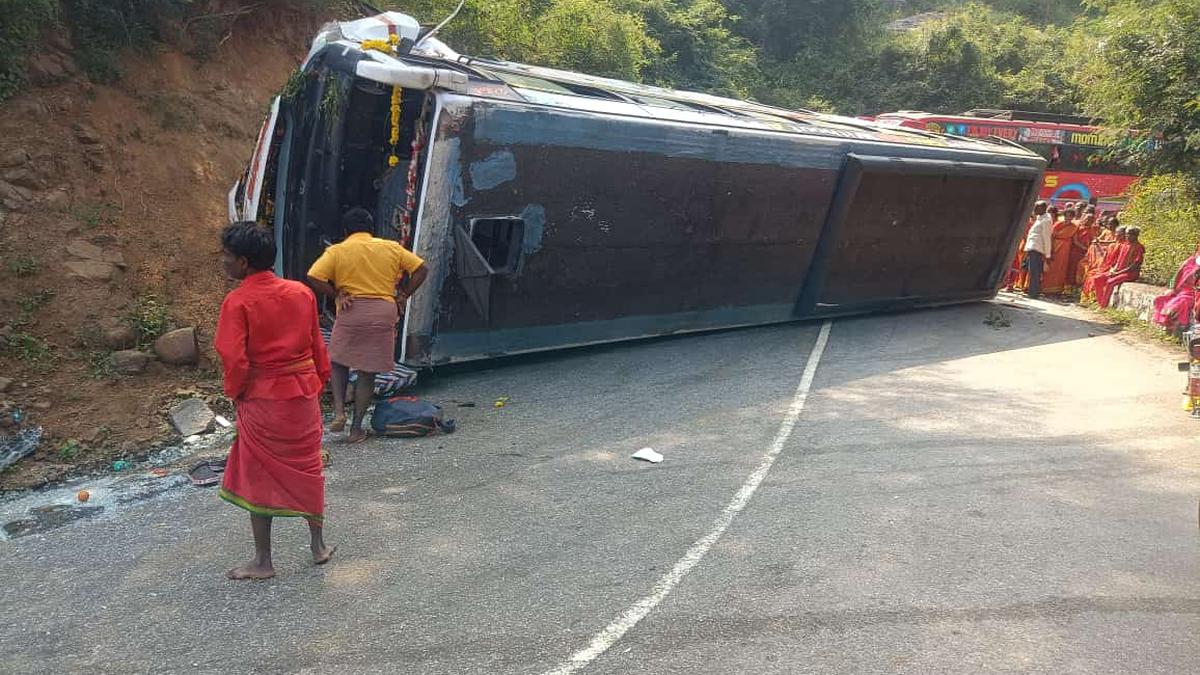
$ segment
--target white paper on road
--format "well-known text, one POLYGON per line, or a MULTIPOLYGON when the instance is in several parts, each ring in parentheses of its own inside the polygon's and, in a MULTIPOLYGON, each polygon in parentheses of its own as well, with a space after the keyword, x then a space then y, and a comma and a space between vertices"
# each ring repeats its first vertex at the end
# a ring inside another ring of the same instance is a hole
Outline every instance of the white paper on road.
POLYGON ((656 464, 663 462, 664 456, 651 448, 643 448, 632 455, 632 458, 641 460, 656 464))

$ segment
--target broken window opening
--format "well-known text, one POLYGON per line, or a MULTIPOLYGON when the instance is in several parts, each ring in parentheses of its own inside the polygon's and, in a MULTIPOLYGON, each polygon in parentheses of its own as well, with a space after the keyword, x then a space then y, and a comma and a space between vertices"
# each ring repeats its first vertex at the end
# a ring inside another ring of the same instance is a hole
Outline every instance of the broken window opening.
POLYGON ((521 218, 504 217, 502 218, 478 218, 471 221, 470 237, 473 244, 492 269, 492 273, 498 275, 512 274, 516 270, 523 241, 524 222, 521 218))

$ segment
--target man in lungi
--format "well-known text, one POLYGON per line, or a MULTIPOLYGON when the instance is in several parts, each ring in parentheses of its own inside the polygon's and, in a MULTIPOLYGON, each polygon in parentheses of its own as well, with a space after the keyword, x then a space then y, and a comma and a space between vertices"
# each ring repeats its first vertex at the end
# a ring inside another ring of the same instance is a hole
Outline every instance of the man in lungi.
POLYGON ((395 364, 396 326, 404 311, 408 300, 425 282, 428 272, 423 260, 394 241, 373 236, 374 222, 370 212, 356 207, 343 215, 343 225, 347 235, 342 242, 328 247, 308 272, 309 281, 316 290, 336 300, 337 313, 329 350, 332 363, 332 393, 334 401, 334 418, 331 424, 331 431, 343 431, 346 425, 345 399, 351 369, 359 372, 353 395, 354 409, 348 441, 356 444, 366 439, 363 422, 368 407, 374 396, 375 374, 392 371, 395 364))
POLYGON ((214 344, 223 364, 225 392, 237 407, 237 435, 230 450, 219 497, 250 512, 255 554, 251 561, 226 572, 229 579, 266 579, 274 576, 271 549, 271 527, 273 517, 303 517, 308 521, 314 563, 326 564, 336 550, 323 541, 324 482, 321 447, 323 433, 319 396, 330 375, 330 364, 319 327, 316 296, 302 283, 280 279, 270 271, 276 255, 273 235, 253 222, 230 224, 222 233, 222 263, 228 276, 242 283, 226 296, 221 308, 214 344))

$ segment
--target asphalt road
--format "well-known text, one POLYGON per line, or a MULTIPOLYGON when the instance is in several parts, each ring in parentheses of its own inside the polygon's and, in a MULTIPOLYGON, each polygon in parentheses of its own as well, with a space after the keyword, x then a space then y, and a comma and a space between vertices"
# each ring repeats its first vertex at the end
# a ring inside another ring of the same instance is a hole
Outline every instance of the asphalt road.
POLYGON ((330 566, 310 566, 302 522, 276 522, 276 580, 228 583, 221 573, 250 555, 246 515, 205 490, 183 487, 111 515, 0 543, 0 672, 424 673, 667 673, 1200 672, 1200 568, 1198 424, 1179 411, 1181 380, 1168 351, 1132 343, 1075 312, 1040 303, 1024 308, 981 305, 834 321, 807 398, 796 394, 822 325, 804 324, 653 341, 515 361, 492 369, 441 375, 423 390, 460 421, 454 436, 330 448, 328 538, 341 547, 330 566), (628 455, 647 445, 667 456, 659 466, 633 461, 628 455), (1011 326, 991 328, 984 320, 1000 307, 1011 326), (758 490, 729 511, 748 484, 758 490))

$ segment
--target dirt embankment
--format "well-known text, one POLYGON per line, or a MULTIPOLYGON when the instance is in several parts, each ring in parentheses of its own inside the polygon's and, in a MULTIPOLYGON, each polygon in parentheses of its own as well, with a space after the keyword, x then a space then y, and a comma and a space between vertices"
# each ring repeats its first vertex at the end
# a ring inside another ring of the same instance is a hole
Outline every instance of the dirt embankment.
POLYGON ((12 411, 20 409, 24 425, 41 425, 46 433, 37 453, 0 475, 0 488, 22 487, 50 480, 75 467, 106 463, 119 456, 136 455, 171 433, 163 411, 186 389, 217 400, 220 370, 209 347, 220 301, 230 287, 219 270, 218 232, 226 220, 226 192, 245 166, 268 103, 302 58, 311 36, 324 18, 300 14, 282 17, 273 9, 270 16, 248 15, 209 57, 200 62, 164 44, 125 58, 123 79, 111 85, 92 84, 74 74, 69 37, 54 36, 51 55, 32 71, 42 82, 0 106, 0 278, 0 419, 0 434, 12 433, 12 411), (174 367, 153 361, 139 374, 117 373, 111 355, 139 333, 191 325, 198 329, 202 353, 198 367, 174 367))

